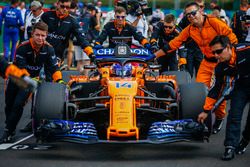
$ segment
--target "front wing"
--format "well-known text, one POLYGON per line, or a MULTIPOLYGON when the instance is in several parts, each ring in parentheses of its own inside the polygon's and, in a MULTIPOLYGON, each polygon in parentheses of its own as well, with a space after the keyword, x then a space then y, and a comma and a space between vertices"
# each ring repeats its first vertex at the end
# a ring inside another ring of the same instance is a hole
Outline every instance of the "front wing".
POLYGON ((183 141, 198 141, 202 142, 209 139, 209 134, 207 128, 203 125, 188 119, 189 120, 178 120, 172 121, 168 120, 164 122, 154 122, 150 127, 148 131, 148 135, 146 139, 140 140, 123 140, 125 139, 119 140, 120 139, 112 140, 102 140, 98 138, 97 131, 93 123, 87 122, 77 122, 62 120, 50 120, 46 122, 39 127, 35 131, 35 135, 38 140, 47 141, 51 141, 55 140, 72 142, 79 143, 87 144, 100 143, 150 143, 154 144, 169 143, 183 141))

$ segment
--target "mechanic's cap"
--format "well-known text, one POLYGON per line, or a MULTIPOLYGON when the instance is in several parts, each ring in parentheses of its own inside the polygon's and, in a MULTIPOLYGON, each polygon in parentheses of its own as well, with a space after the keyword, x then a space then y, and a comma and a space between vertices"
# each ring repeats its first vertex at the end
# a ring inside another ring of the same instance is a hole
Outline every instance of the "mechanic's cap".
POLYGON ((34 1, 31 3, 31 7, 33 7, 33 6, 38 8, 42 7, 42 4, 38 1, 34 1))

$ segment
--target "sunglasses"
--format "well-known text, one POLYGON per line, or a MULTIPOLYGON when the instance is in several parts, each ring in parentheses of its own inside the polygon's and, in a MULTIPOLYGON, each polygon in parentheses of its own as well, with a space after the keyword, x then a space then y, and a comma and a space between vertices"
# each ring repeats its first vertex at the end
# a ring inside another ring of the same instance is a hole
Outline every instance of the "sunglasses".
POLYGON ((123 19, 127 16, 116 16, 117 19, 123 19))
POLYGON ((174 27, 172 26, 164 26, 164 28, 168 29, 166 28, 171 29, 174 27))
POLYGON ((70 9, 70 6, 60 5, 60 8, 65 9, 70 9))
POLYGON ((223 48, 212 51, 212 52, 214 55, 217 54, 221 54, 226 47, 223 47, 223 48))
POLYGON ((198 10, 194 10, 194 11, 189 12, 191 13, 186 13, 186 16, 189 17, 192 15, 193 16, 195 16, 196 15, 198 10))
POLYGON ((32 12, 36 12, 41 8, 39 8, 31 10, 32 12))

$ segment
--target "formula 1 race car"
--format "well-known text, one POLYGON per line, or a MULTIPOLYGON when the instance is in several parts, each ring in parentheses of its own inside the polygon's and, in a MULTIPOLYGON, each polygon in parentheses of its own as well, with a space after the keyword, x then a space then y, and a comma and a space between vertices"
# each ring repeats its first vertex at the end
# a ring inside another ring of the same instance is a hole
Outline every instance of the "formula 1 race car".
MULTIPOLYGON (((96 59, 94 64, 84 67, 90 71, 87 76, 81 75, 73 75, 69 72, 68 79, 67 85, 45 82, 40 85, 34 96, 33 113, 33 132, 37 139, 41 141, 51 141, 58 140, 82 143, 108 143, 112 142, 131 143, 167 143, 179 141, 203 141, 209 137, 207 127, 203 124, 196 122, 197 117, 204 103, 207 91, 205 86, 201 83, 194 83, 187 72, 179 71, 166 72, 159 74, 159 65, 153 63, 154 55, 148 50, 143 48, 135 49, 131 49, 125 44, 119 44, 113 49, 100 49, 95 51, 96 59)), ((68 73, 66 70, 64 76, 68 73)))

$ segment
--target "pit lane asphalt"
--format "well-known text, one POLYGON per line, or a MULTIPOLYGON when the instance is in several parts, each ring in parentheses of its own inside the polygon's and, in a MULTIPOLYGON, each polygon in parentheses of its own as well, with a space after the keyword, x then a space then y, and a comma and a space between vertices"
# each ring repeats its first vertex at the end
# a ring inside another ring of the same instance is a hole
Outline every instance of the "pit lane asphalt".
MULTIPOLYGON (((68 143, 54 143, 44 144, 43 147, 36 144, 34 137, 30 137, 31 133, 20 133, 17 129, 16 141, 25 140, 13 146, 6 150, 0 150, 0 167, 40 167, 47 166, 66 167, 71 166, 78 167, 112 167, 159 167, 165 166, 170 167, 225 167, 248 167, 250 163, 250 147, 244 155, 237 156, 234 160, 227 162, 221 161, 220 158, 224 150, 223 143, 225 131, 225 123, 223 129, 220 133, 210 137, 210 143, 188 143, 184 142, 160 145, 142 144, 137 145, 135 144, 100 144, 88 145, 68 143)), ((4 85, 2 79, 0 79, 0 135, 2 135, 4 127, 4 121, 5 117, 4 112, 4 93, 3 89, 4 85)), ((30 115, 30 103, 25 108, 23 116, 17 128, 18 129, 22 128, 29 121, 30 115)), ((244 120, 245 121, 247 109, 245 109, 244 120)), ((4 145, 0 145, 1 149, 4 145)))

